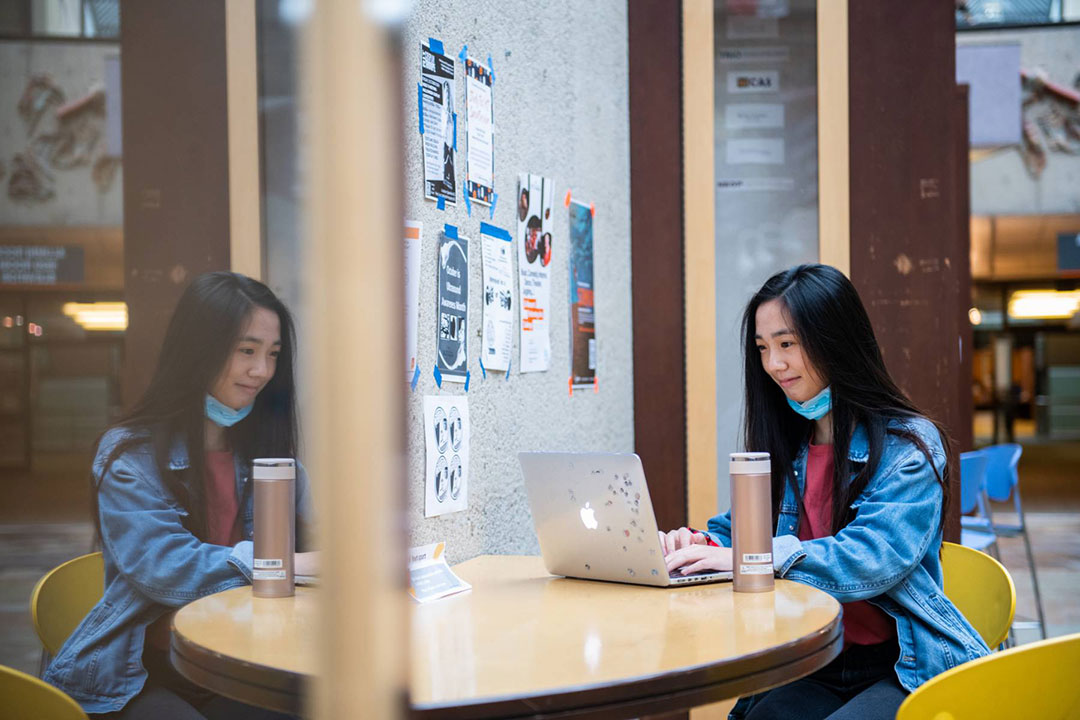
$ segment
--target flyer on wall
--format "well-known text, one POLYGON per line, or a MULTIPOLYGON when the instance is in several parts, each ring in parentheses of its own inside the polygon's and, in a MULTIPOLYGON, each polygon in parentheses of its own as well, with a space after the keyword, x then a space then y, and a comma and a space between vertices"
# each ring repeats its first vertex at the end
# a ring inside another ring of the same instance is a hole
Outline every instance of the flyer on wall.
POLYGON ((518 257, 521 306, 520 333, 520 372, 547 371, 550 365, 550 334, 549 327, 551 264, 553 253, 553 242, 550 230, 554 188, 551 180, 541 176, 522 173, 519 177, 518 206, 518 257))
POLYGON ((411 379, 417 365, 417 331, 419 296, 419 272, 422 237, 422 223, 405 220, 404 229, 404 277, 406 378, 411 379))
POLYGON ((470 431, 467 396, 451 396, 433 395, 424 397, 424 412, 426 453, 425 496, 425 517, 432 517, 446 513, 467 509, 470 431))
POLYGON ((482 359, 485 370, 509 370, 513 339, 515 298, 513 276, 513 249, 512 236, 504 229, 482 222, 480 229, 484 286, 483 306, 482 359))
POLYGON ((473 58, 466 58, 465 65, 467 150, 466 163, 466 193, 473 202, 491 205, 494 193, 493 114, 492 92, 493 76, 490 68, 482 65, 473 58))
POLYGON ((593 214, 590 206, 573 200, 569 206, 570 252, 570 274, 569 283, 570 293, 571 380, 574 387, 593 385, 596 381, 597 355, 596 351, 593 256, 593 214))
POLYGON ((454 204, 456 195, 455 153, 456 149, 456 118, 454 114, 455 60, 441 53, 441 47, 434 50, 426 44, 421 44, 421 111, 420 125, 423 138, 424 172, 424 195, 426 199, 435 200, 443 199, 446 204, 454 204))
POLYGON ((467 350, 467 321, 468 299, 468 239, 458 235, 455 227, 448 225, 440 235, 438 259, 438 276, 436 316, 437 320, 437 354, 436 365, 444 381, 465 382, 468 367, 467 350))

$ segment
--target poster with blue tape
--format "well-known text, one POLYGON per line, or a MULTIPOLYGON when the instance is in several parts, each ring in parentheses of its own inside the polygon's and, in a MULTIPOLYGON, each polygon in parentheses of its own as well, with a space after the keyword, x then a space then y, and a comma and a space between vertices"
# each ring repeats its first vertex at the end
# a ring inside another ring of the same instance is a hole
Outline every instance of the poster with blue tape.
POLYGON ((571 346, 570 351, 572 385, 576 387, 593 385, 596 379, 596 353, 593 257, 593 216, 591 206, 573 200, 569 206, 570 252, 570 298, 571 346))
POLYGON ((436 367, 443 381, 465 383, 468 369, 467 334, 467 324, 469 288, 469 270, 468 239, 459 235, 455 227, 448 224, 440 235, 438 259, 437 326, 437 354, 436 367))
POLYGON ((426 199, 452 205, 456 203, 456 115, 454 109, 455 81, 455 60, 443 54, 441 45, 433 48, 434 42, 430 40, 428 44, 421 44, 420 130, 423 138, 424 174, 424 195, 426 199))
POLYGON ((493 110, 492 94, 493 74, 489 68, 472 58, 465 59, 466 115, 466 194, 471 201, 484 205, 491 205, 494 193, 493 110))

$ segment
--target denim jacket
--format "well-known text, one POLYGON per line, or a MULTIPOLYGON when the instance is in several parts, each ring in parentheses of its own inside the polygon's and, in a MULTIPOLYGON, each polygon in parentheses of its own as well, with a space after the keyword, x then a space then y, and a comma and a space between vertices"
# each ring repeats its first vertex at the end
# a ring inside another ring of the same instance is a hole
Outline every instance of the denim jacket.
MULTIPOLYGON (((105 574, 103 596, 72 633, 48 667, 44 679, 72 696, 88 714, 120 711, 142 688, 148 675, 141 662, 146 627, 165 613, 201 597, 251 582, 253 558, 253 494, 249 468, 239 458, 235 458, 237 495, 242 523, 242 539, 234 548, 201 542, 181 524, 186 514, 163 482, 150 444, 137 445, 121 454, 106 472, 104 464, 113 446, 131 435, 129 430, 112 429, 102 438, 93 466, 93 476, 99 483, 98 500, 105 574)), ((311 502, 308 481, 303 469, 298 466, 296 485, 297 518, 310 518, 311 502)), ((168 466, 170 471, 185 470, 189 465, 187 448, 178 440, 171 447, 168 466)))
MULTIPOLYGON (((843 603, 866 600, 895 619, 900 655, 894 667, 899 681, 909 692, 943 671, 991 652, 984 641, 944 594, 942 568, 940 563, 942 492, 933 470, 943 474, 946 458, 935 426, 922 418, 894 422, 893 427, 903 427, 922 439, 933 456, 933 465, 909 439, 887 434, 878 468, 852 506, 856 513, 854 519, 834 536, 800 542, 798 501, 789 483, 785 483, 773 545, 775 575, 819 588, 843 603)), ((858 426, 850 444, 849 456, 856 472, 868 461, 869 449, 865 430, 858 426)), ((730 512, 709 519, 709 535, 721 545, 730 546, 730 512)), ((804 444, 792 468, 801 494, 804 489, 807 448, 804 444)))

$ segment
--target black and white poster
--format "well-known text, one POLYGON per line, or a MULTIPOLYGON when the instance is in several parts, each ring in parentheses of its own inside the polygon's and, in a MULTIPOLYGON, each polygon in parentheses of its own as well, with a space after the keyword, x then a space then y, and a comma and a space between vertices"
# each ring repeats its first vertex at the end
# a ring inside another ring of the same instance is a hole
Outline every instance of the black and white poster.
POLYGON ((465 382, 468 368, 467 335, 468 285, 469 281, 468 258, 468 239, 459 235, 455 226, 447 225, 440 235, 438 261, 438 285, 436 314, 437 322, 437 356, 436 365, 444 381, 465 382))
POLYGON ((427 451, 425 482, 425 518, 466 509, 468 505, 468 480, 470 431, 467 396, 452 396, 434 395, 424 397, 425 444, 427 451))
POLYGON ((456 195, 456 173, 455 166, 457 119, 454 107, 455 85, 455 64, 453 58, 442 54, 442 48, 421 44, 420 128, 423 139, 424 169, 424 197, 430 200, 442 200, 447 204, 454 204, 456 195))

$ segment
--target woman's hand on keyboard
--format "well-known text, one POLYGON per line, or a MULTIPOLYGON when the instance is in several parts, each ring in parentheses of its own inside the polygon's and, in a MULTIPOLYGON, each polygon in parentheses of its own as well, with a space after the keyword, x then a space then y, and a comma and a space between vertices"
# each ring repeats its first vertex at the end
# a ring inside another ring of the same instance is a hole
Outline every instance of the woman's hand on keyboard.
POLYGON ((685 527, 680 528, 666 533, 659 531, 660 542, 665 556, 679 549, 693 545, 707 545, 708 541, 704 533, 693 531, 685 527))
POLYGON ((669 573, 679 568, 683 574, 689 574, 706 571, 732 571, 732 548, 693 544, 667 554, 665 559, 669 573))

